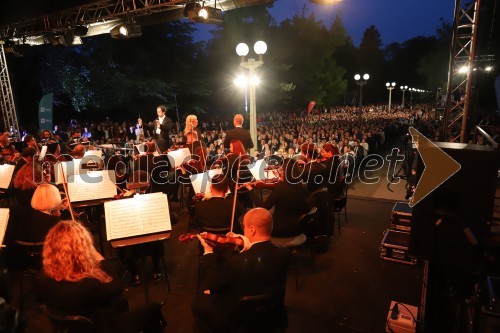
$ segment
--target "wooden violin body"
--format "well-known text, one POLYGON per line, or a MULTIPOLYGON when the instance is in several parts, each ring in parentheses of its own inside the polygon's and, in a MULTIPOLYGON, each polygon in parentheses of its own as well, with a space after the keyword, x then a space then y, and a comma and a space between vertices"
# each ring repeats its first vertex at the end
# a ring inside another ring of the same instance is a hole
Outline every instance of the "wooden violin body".
POLYGON ((210 246, 220 248, 224 248, 236 251, 240 251, 244 249, 245 243, 243 239, 239 236, 234 237, 230 236, 221 235, 205 232, 198 234, 183 234, 179 236, 179 241, 186 242, 191 240, 197 238, 198 235, 204 239, 210 246))

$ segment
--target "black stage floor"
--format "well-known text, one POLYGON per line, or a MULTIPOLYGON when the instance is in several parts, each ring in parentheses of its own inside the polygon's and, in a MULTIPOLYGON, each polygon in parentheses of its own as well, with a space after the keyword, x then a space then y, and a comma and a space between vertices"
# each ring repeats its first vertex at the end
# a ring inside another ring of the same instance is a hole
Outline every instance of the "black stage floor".
MULTIPOLYGON (((298 292, 295 287, 295 277, 290 271, 288 279, 285 301, 289 318, 288 332, 384 332, 391 299, 419 307, 422 284, 423 264, 419 263, 415 266, 381 260, 379 248, 383 235, 383 231, 389 227, 390 212, 395 202, 371 199, 349 198, 347 207, 348 224, 342 219, 341 233, 336 229, 327 253, 315 255, 315 270, 309 252, 305 251, 298 253, 300 286, 298 292)), ((181 244, 177 239, 179 234, 186 232, 188 216, 186 210, 182 210, 174 203, 174 210, 179 211, 179 222, 173 226, 172 238, 165 242, 167 267, 170 277, 171 293, 167 295, 164 283, 152 284, 150 290, 150 299, 164 303, 163 312, 169 324, 164 332, 193 332, 193 319, 190 308, 192 301, 196 294, 198 245, 196 241, 181 244)), ((36 303, 32 299, 27 305, 25 313, 28 324, 28 332, 35 333, 50 332, 48 321, 37 309, 36 303)), ((127 292, 131 308, 145 302, 144 286, 128 287, 127 292)), ((106 244, 106 257, 111 257, 115 255, 106 244)))

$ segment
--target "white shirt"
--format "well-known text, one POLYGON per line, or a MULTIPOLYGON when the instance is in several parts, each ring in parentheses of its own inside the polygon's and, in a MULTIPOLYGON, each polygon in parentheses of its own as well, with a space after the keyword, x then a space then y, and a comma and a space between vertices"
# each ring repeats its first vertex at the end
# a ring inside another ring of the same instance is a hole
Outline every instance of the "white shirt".
POLYGON ((158 118, 159 122, 157 125, 156 134, 160 134, 161 133, 161 129, 160 126, 163 121, 165 118, 165 116, 161 117, 158 118))

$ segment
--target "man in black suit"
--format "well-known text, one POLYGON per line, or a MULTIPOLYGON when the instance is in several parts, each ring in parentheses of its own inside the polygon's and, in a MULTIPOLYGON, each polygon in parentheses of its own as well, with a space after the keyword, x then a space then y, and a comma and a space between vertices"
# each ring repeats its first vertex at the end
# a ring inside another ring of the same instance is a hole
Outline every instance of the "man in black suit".
POLYGON ((255 146, 253 142, 250 134, 248 130, 243 129, 242 126, 244 119, 241 114, 236 114, 233 120, 233 123, 235 128, 228 131, 224 140, 224 149, 230 149, 230 144, 232 140, 237 140, 241 141, 244 147, 247 151, 255 146))
MULTIPOLYGON (((230 229, 233 206, 233 200, 225 197, 229 186, 223 174, 219 174, 214 176, 211 181, 210 188, 210 194, 207 194, 203 200, 196 203, 195 206, 195 217, 202 230, 217 233, 226 234, 230 229)), ((233 231, 237 233, 241 232, 241 227, 237 220, 242 214, 245 208, 237 201, 234 220, 233 231)))
POLYGON ((204 253, 201 263, 204 272, 206 289, 201 296, 197 297, 193 303, 192 309, 196 320, 197 327, 200 331, 223 332, 230 332, 231 319, 234 314, 235 306, 240 297, 267 293, 284 287, 286 283, 286 276, 290 259, 290 252, 285 248, 277 247, 271 243, 270 238, 273 225, 271 213, 267 210, 262 208, 256 208, 247 212, 243 219, 244 234, 249 244, 243 252, 235 252, 222 258, 213 253, 214 249, 205 242, 203 238, 198 237, 204 249, 204 253))
MULTIPOLYGON (((170 139, 169 137, 170 131, 173 125, 172 120, 166 116, 166 107, 162 105, 157 107, 157 112, 158 118, 153 121, 155 122, 150 122, 147 127, 152 131, 153 136, 155 139, 161 152, 166 151, 171 145, 170 139)), ((142 120, 143 119, 139 118, 138 123, 141 127, 142 123, 142 120)))

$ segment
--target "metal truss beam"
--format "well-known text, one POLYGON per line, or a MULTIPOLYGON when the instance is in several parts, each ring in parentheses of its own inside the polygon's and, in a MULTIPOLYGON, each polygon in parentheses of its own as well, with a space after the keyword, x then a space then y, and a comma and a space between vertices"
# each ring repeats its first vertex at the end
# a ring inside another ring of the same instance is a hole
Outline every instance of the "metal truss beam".
MULTIPOLYGON (((152 15, 175 9, 182 9, 186 4, 196 2, 194 0, 97 0, 92 3, 87 4, 55 13, 0 27, 0 39, 24 39, 32 37, 38 37, 48 33, 62 33, 73 28, 78 25, 87 25, 101 23, 116 20, 124 20, 139 16, 152 15)), ((272 3, 275 0, 206 0, 205 5, 219 8, 224 11, 247 6, 272 3)))
POLYGON ((452 43, 451 47, 449 67, 447 92, 445 110, 443 122, 443 141, 448 141, 455 142, 459 140, 463 143, 468 142, 468 125, 472 99, 471 92, 476 58, 475 56, 477 36, 478 14, 478 10, 481 0, 469 1, 471 0, 456 0, 455 8, 452 43), (466 68, 465 78, 463 77, 464 73, 459 73, 459 66, 466 68), (455 100, 455 96, 460 96, 459 101, 455 100))
POLYGON ((9 132, 15 137, 19 138, 19 127, 14 102, 12 90, 10 82, 5 53, 3 42, 0 41, 0 108, 2 113, 4 124, 5 131, 9 132))

